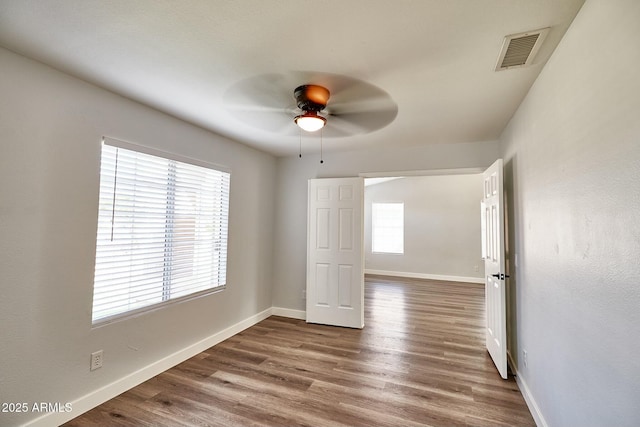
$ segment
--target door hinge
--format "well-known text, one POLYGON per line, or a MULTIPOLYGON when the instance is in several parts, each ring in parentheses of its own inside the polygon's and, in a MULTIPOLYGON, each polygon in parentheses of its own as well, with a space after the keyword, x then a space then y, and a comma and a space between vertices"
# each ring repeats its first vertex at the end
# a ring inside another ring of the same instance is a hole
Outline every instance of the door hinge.
POLYGON ((509 278, 511 276, 501 273, 497 273, 499 274, 493 274, 492 276, 501 280, 505 280, 505 278, 509 278))

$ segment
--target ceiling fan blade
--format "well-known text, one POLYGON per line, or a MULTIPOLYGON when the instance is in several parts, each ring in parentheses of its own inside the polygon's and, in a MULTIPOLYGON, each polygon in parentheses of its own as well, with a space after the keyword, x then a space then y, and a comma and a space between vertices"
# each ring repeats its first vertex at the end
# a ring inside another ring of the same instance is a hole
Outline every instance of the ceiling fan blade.
POLYGON ((328 138, 338 138, 345 137, 367 133, 366 129, 364 129, 357 124, 343 119, 338 116, 334 117, 333 116, 327 119, 327 125, 322 129, 323 137, 328 138))
POLYGON ((370 113, 386 111, 393 112, 393 111, 397 112, 397 104, 388 97, 372 97, 372 98, 365 100, 356 99, 343 102, 330 103, 326 109, 327 114, 332 115, 338 115, 354 113, 372 112, 370 113))
POLYGON ((228 108, 236 108, 244 106, 248 108, 259 107, 269 107, 278 109, 283 108, 295 108, 295 100, 293 97, 293 90, 289 85, 290 83, 286 77, 280 74, 271 73, 256 76, 242 80, 231 86, 223 95, 223 103, 228 108))
POLYGON ((294 114, 297 111, 293 108, 282 108, 276 107, 255 105, 245 104, 238 104, 234 105, 226 105, 226 109, 234 114, 240 114, 244 112, 255 113, 276 113, 290 115, 294 114))
POLYGON ((239 121, 252 127, 269 132, 280 133, 286 130, 288 126, 292 125, 296 110, 295 100, 287 78, 280 74, 273 73, 256 76, 242 80, 231 86, 223 95, 223 103, 229 114, 239 121))
MULTIPOLYGON (((328 74, 324 76, 327 80, 326 84, 331 92, 331 96, 324 112, 327 116, 328 125, 335 122, 334 128, 339 129, 341 136, 365 134, 383 128, 389 124, 396 118, 398 111, 397 105, 386 91, 366 82, 345 76, 328 74)), ((333 133, 327 132, 327 136, 333 133)))
POLYGON ((349 124, 348 128, 352 129, 352 134, 366 134, 381 129, 394 121, 397 115, 397 108, 393 109, 388 109, 373 111, 356 112, 332 115, 327 119, 328 123, 336 122, 349 124))
POLYGON ((256 109, 250 110, 242 110, 240 114, 232 114, 233 117, 239 121, 252 127, 269 132, 280 133, 288 127, 296 128, 291 115, 287 112, 279 111, 277 110, 273 111, 268 109, 262 110, 256 109))

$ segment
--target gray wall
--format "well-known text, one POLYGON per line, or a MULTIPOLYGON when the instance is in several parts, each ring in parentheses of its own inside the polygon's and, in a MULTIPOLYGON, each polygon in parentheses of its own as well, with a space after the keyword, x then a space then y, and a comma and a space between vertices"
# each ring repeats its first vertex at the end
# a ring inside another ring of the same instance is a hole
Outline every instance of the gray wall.
POLYGON ((520 381, 525 384, 548 426, 640 426, 640 76, 640 2, 633 0, 589 1, 587 1, 501 137, 507 183, 511 284, 511 303, 518 341, 512 336, 512 355, 516 358, 520 381), (522 350, 528 351, 528 364, 524 365, 522 350))
POLYGON ((456 144, 435 144, 419 147, 371 150, 324 154, 324 164, 319 164, 319 156, 303 155, 302 160, 296 156, 278 159, 276 186, 277 190, 275 232, 273 306, 294 310, 305 310, 305 303, 303 296, 306 278, 307 196, 307 180, 313 178, 357 176, 361 173, 376 172, 407 171, 487 167, 493 163, 499 154, 498 141, 456 144))
POLYGON ((414 176, 380 183, 365 187, 365 269, 390 272, 411 276, 448 276, 454 280, 465 280, 482 281, 484 276, 484 262, 481 258, 481 230, 479 205, 483 195, 481 174, 467 174, 463 175, 414 176), (371 204, 381 202, 403 202, 405 217, 404 254, 390 254, 372 253, 371 222, 371 204))
MULTIPOLYGON (((0 302, 0 402, 71 402, 271 307, 271 292, 274 207, 275 158, 220 137, 4 50, 0 49, 0 209, 0 276, 2 283, 0 302), (230 204, 228 287, 225 291, 91 330, 92 291, 99 187, 100 142, 103 135, 137 143, 227 166, 232 170, 230 204), (104 349, 104 367, 89 373, 90 352, 104 349)), ((0 413, 0 426, 18 425, 41 414, 35 413, 24 415, 0 413)))

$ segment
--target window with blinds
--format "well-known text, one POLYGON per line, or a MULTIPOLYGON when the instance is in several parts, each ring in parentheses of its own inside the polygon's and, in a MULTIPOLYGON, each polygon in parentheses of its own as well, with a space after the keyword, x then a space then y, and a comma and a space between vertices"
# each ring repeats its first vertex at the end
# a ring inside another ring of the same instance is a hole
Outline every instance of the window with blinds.
POLYGON ((372 252, 377 253, 387 253, 404 254, 404 203, 372 203, 372 252))
POLYGON ((226 284, 226 270, 230 173, 206 164, 119 141, 104 138, 102 148, 99 206, 92 320, 94 324, 156 308, 162 305, 207 294, 223 288, 226 284))

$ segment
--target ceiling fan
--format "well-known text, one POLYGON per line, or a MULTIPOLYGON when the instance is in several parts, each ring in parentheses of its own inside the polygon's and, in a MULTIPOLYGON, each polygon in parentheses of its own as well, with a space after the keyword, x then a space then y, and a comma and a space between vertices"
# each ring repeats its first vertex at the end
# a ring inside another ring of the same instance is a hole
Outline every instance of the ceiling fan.
POLYGON ((303 113, 294 117, 294 122, 303 130, 310 132, 314 132, 324 127, 327 119, 317 113, 325 109, 330 96, 329 90, 319 85, 307 84, 296 87, 294 94, 298 107, 303 113))
POLYGON ((337 74, 301 71, 297 72, 262 74, 242 80, 231 86, 223 95, 223 103, 232 116, 246 124, 267 132, 276 133, 285 137, 299 137, 301 130, 312 132, 322 129, 322 138, 338 138, 366 134, 383 128, 393 122, 397 115, 398 107, 389 94, 380 88, 361 80, 337 74))

